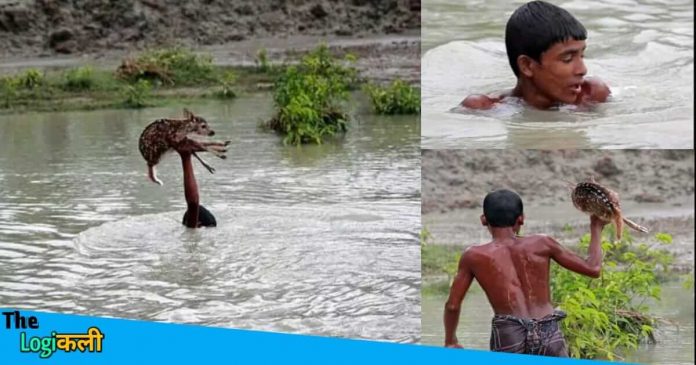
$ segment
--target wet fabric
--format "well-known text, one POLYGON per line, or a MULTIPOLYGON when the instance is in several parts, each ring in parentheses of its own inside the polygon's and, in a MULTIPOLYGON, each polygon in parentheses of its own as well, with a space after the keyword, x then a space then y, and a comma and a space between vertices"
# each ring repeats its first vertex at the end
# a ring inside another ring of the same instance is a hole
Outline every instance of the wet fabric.
POLYGON ((539 319, 530 319, 520 318, 510 315, 495 315, 492 321, 492 330, 490 342, 491 351, 527 354, 542 355, 560 357, 568 357, 566 342, 559 327, 559 321, 566 317, 566 313, 561 311, 554 311, 554 313, 539 319))

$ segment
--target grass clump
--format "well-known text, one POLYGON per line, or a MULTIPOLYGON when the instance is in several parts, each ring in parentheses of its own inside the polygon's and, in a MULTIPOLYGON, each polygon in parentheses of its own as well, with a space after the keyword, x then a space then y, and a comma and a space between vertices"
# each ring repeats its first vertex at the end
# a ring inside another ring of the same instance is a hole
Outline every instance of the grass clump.
POLYGON ((265 73, 271 70, 271 67, 268 58, 267 50, 265 48, 261 48, 257 53, 254 61, 256 65, 256 68, 257 72, 265 73))
POLYGON ((35 89, 44 85, 45 83, 45 75, 41 71, 34 69, 28 69, 23 73, 16 76, 16 82, 18 87, 30 90, 35 89))
POLYGON ((297 145, 308 143, 321 144, 324 139, 345 131, 347 127, 348 116, 340 104, 348 99, 350 87, 357 81, 357 70, 351 66, 344 66, 343 63, 355 61, 351 56, 340 59, 333 57, 326 46, 322 45, 303 57, 299 65, 288 67, 277 79, 274 86, 274 102, 276 110, 275 116, 268 122, 267 126, 284 136, 283 143, 297 145))
POLYGON ((151 85, 149 81, 141 79, 133 84, 125 85, 123 88, 122 92, 124 100, 123 103, 125 107, 130 108, 142 108, 150 105, 147 100, 151 97, 151 85))
POLYGON ((133 82, 141 79, 145 79, 155 83, 160 83, 179 86, 213 82, 217 77, 211 55, 198 55, 184 48, 176 47, 148 51, 135 58, 128 58, 124 60, 117 70, 117 75, 121 78, 133 82))
POLYGON ((364 89, 370 98, 374 109, 377 114, 395 115, 398 114, 418 114, 420 111, 420 93, 418 89, 414 88, 404 81, 397 79, 387 86, 378 86, 371 84, 366 85, 364 89))
POLYGON ((98 81, 95 79, 95 74, 92 68, 88 66, 84 66, 67 70, 64 74, 64 78, 63 89, 70 91, 84 91, 94 89, 98 81))
POLYGON ((229 99, 234 98, 237 96, 234 90, 234 86, 238 76, 235 72, 231 71, 226 71, 222 77, 220 83, 220 89, 215 92, 215 96, 222 99, 229 99))

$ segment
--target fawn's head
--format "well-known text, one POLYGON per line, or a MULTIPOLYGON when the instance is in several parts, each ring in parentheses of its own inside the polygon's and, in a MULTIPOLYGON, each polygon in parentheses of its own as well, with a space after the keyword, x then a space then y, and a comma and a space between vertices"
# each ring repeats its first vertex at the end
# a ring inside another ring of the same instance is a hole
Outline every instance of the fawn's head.
POLYGON ((184 116, 187 121, 186 128, 189 133, 194 133, 203 136, 213 136, 215 133, 209 126, 207 121, 203 118, 195 115, 187 109, 184 109, 184 116))

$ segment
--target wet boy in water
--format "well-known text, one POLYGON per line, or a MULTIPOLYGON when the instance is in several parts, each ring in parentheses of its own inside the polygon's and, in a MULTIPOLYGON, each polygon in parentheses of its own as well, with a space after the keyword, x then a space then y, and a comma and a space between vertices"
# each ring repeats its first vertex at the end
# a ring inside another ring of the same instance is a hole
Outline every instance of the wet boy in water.
POLYGON ((480 218, 482 224, 487 227, 493 240, 486 244, 469 247, 461 256, 457 273, 452 284, 444 313, 445 347, 461 348, 456 336, 461 304, 474 278, 485 292, 494 314, 489 348, 494 351, 564 357, 568 356, 566 344, 558 323, 566 314, 553 308, 549 284, 550 261, 553 260, 566 269, 594 278, 600 277, 602 260, 601 231, 607 223, 594 216, 589 217, 591 237, 588 259, 583 259, 561 245, 552 238, 543 235, 517 236, 524 222, 523 205, 520 196, 510 190, 499 190, 486 195, 483 205, 483 214, 480 218))
POLYGON ((475 109, 489 109, 506 97, 511 96, 521 98, 528 104, 539 109, 545 109, 562 104, 579 104, 605 102, 611 92, 606 84, 597 78, 585 78, 587 70, 583 61, 587 35, 586 30, 582 24, 567 11, 557 6, 541 1, 533 1, 519 7, 508 20, 505 33, 505 42, 509 62, 518 82, 513 89, 496 94, 484 95, 477 94, 468 96, 460 104, 465 107, 475 109))

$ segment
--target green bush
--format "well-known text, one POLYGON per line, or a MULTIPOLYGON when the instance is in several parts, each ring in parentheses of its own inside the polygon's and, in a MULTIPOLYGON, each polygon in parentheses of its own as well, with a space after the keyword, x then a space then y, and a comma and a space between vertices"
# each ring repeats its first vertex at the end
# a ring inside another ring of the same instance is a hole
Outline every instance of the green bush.
POLYGON ((45 78, 44 74, 40 71, 35 69, 28 69, 23 73, 16 76, 16 82, 17 86, 27 89, 33 89, 37 88, 41 86, 45 83, 45 78))
POLYGON ((372 102, 373 107, 377 114, 382 114, 392 115, 399 114, 418 114, 420 111, 420 93, 418 89, 412 87, 402 80, 395 80, 389 86, 383 87, 370 84, 365 86, 365 90, 372 102))
POLYGON ((0 79, 0 95, 4 103, 4 107, 9 107, 12 101, 17 97, 18 93, 18 89, 19 87, 17 79, 12 77, 4 77, 0 79))
POLYGON ((151 87, 150 83, 146 80, 142 80, 142 79, 133 84, 127 85, 126 84, 122 92, 124 99, 124 106, 131 108, 141 108, 149 105, 148 100, 150 97, 151 91, 151 87))
POLYGON ((283 143, 298 145, 304 143, 322 143, 323 139, 345 131, 347 127, 348 116, 341 106, 341 102, 346 101, 349 95, 348 91, 357 79, 357 70, 351 66, 344 66, 341 62, 350 62, 354 59, 349 56, 341 60, 333 57, 326 46, 322 45, 303 57, 299 65, 289 67, 277 79, 274 86, 274 101, 276 109, 276 116, 267 124, 270 128, 284 135, 283 143))
MULTIPOLYGON (((570 272, 553 263, 551 285, 553 302, 568 314, 567 318, 561 322, 562 328, 568 344, 571 357, 582 358, 594 358, 621 359, 620 354, 626 350, 635 349, 642 340, 654 341, 653 333, 656 320, 649 312, 649 308, 645 302, 650 299, 659 300, 661 291, 658 271, 667 272, 673 256, 666 251, 643 244, 634 245, 628 234, 619 243, 604 239, 602 245, 605 255, 602 274, 599 279, 592 279, 570 272)), ((580 249, 586 251, 589 244, 589 234, 581 238, 580 249)), ((671 242, 671 236, 659 233, 656 237, 664 243, 666 237, 671 242)))
POLYGON ((96 82, 94 72, 92 68, 88 66, 83 66, 85 67, 80 67, 71 69, 65 72, 64 75, 63 89, 70 91, 79 91, 90 90, 94 88, 97 83, 96 82))
POLYGON ((223 76, 220 82, 221 89, 216 92, 215 95, 220 98, 227 99, 236 97, 236 94, 234 90, 234 86, 237 79, 237 75, 232 71, 227 71, 223 76))

